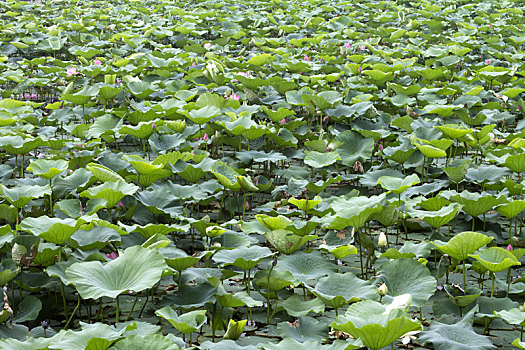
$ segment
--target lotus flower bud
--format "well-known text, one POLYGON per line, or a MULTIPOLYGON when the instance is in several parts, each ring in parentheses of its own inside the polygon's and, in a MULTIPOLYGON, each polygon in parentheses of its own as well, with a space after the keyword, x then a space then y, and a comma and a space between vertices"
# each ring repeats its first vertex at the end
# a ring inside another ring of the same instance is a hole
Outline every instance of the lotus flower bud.
POLYGON ((123 209, 124 207, 124 203, 123 205, 122 201, 119 201, 118 203, 118 207, 119 209, 123 209))
POLYGON ((49 325, 47 321, 46 322, 45 320, 41 322, 41 325, 44 330, 48 329, 49 325))
POLYGON ((386 284, 384 283, 383 282, 379 288, 378 287, 378 292, 382 297, 388 294, 388 288, 386 284))
POLYGON ((510 244, 508 244, 508 246, 506 248, 507 251, 512 251, 513 250, 513 246, 510 244))
POLYGON ((153 130, 157 129, 156 128, 156 123, 154 122, 153 121, 152 126, 153 130))
POLYGON ((378 239, 378 246, 381 247, 386 247, 388 245, 387 238, 384 232, 381 232, 378 239))

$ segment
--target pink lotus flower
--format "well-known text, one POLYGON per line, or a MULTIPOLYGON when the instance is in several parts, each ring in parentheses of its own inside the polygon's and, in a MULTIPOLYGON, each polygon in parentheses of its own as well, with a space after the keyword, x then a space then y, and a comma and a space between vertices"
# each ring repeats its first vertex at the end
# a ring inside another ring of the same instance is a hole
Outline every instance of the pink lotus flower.
POLYGON ((100 59, 96 59, 94 63, 96 64, 94 65, 102 65, 102 61, 100 59))
POLYGON ((491 30, 493 29, 492 24, 489 25, 489 26, 491 30))
POLYGON ((359 66, 358 71, 360 74, 362 71, 362 66, 359 66))
POLYGON ((117 253, 113 251, 111 253, 107 254, 106 255, 107 258, 111 260, 114 260, 119 257, 117 253))
POLYGON ((351 46, 351 44, 347 42, 347 43, 344 44, 345 48, 350 48, 351 46))
POLYGON ((120 84, 121 83, 121 79, 117 78, 116 81, 117 84, 120 84))
POLYGON ((304 60, 307 61, 311 60, 310 59, 309 56, 305 54, 304 56, 304 60))
POLYGON ((240 96, 234 93, 228 96, 226 96, 226 99, 230 99, 239 101, 240 100, 240 96))
POLYGON ((66 70, 66 77, 71 77, 71 76, 80 74, 81 73, 77 71, 76 67, 71 67, 66 70))
POLYGON ((508 251, 512 251, 513 249, 512 245, 510 244, 509 244, 506 249, 508 251))
POLYGON ((366 46, 365 45, 361 45, 360 48, 361 50, 365 50, 366 48, 366 46))
POLYGON ((197 65, 196 64, 194 61, 192 64, 193 67, 197 65))
POLYGON ((240 71, 242 72, 238 72, 238 74, 248 78, 248 76, 247 72, 240 71))
POLYGON ((491 61, 489 60, 491 59, 486 59, 486 64, 489 65, 491 61))
POLYGON ((124 203, 123 205, 122 201, 119 201, 117 205, 119 209, 123 209, 124 207, 124 203))
POLYGON ((202 138, 204 141, 207 141, 208 139, 209 138, 207 133, 206 132, 202 138))
POLYGON ((156 123, 154 122, 153 121, 152 126, 152 127, 154 131, 157 127, 156 128, 156 123))
POLYGON ((209 49, 210 48, 212 44, 210 43, 206 43, 202 46, 206 49, 209 49))
POLYGON ((279 122, 282 124, 286 124, 286 119, 284 118, 279 122))

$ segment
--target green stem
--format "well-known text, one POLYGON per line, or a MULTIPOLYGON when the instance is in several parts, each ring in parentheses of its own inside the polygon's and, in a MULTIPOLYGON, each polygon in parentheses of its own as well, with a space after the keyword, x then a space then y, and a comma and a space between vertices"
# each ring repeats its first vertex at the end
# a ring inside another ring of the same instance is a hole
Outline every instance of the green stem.
POLYGON ((80 295, 78 295, 78 299, 77 304, 71 315, 68 320, 65 326, 64 325, 64 329, 67 329, 70 323, 74 316, 80 305, 81 299, 80 295))
POLYGON ((138 292, 136 296, 130 312, 128 315, 127 319, 126 317, 126 321, 127 323, 130 319, 136 305, 139 297, 139 296, 138 292))
POLYGON ((463 285, 464 293, 466 293, 466 269, 465 260, 463 260, 463 285))
POLYGON ((119 321, 119 314, 120 308, 119 301, 119 297, 117 294, 116 301, 116 316, 115 320, 116 319, 115 323, 118 323, 119 321))

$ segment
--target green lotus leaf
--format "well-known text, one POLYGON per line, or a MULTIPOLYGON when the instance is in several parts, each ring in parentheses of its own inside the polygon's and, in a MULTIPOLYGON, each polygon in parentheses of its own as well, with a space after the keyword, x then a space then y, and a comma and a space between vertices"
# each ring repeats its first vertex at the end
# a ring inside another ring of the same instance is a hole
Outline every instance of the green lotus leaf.
POLYGON ((141 81, 130 81, 127 85, 128 88, 130 92, 138 98, 142 99, 146 98, 154 92, 157 88, 156 84, 152 84, 151 82, 141 81))
POLYGON ((259 214, 255 215, 256 220, 270 230, 279 230, 286 229, 291 223, 292 225, 292 221, 286 217, 281 215, 275 216, 275 217, 262 214, 259 214))
POLYGON ((118 331, 113 327, 99 322, 91 324, 80 322, 81 330, 73 331, 74 330, 61 331, 49 339, 49 348, 52 349, 70 350, 95 349, 108 349, 114 341, 120 338, 122 331, 118 331))
POLYGON ((477 334, 472 327, 472 323, 476 312, 478 308, 476 306, 458 322, 453 324, 446 324, 435 322, 431 325, 429 330, 422 332, 419 339, 424 342, 431 342, 436 350, 443 350, 453 348, 459 350, 483 350, 495 348, 488 337, 477 334))
POLYGON ((456 235, 445 244, 440 244, 443 242, 431 242, 438 250, 445 254, 447 254, 458 261, 463 261, 480 248, 491 242, 494 238, 477 232, 467 231, 456 235))
POLYGON ((404 311, 397 308, 390 309, 388 305, 384 305, 372 300, 366 300, 351 304, 344 316, 337 316, 330 326, 335 329, 349 334, 355 338, 360 338, 364 345, 368 348, 374 350, 379 350, 392 343, 397 339, 408 332, 421 330, 421 324, 417 321, 412 320, 404 311))
POLYGON ((20 136, 2 136, 0 139, 0 145, 4 150, 13 155, 23 154, 23 155, 28 153, 36 148, 40 147, 45 145, 45 141, 40 137, 36 138, 24 138, 20 136))
POLYGON ((53 218, 46 216, 42 216, 34 218, 32 217, 25 218, 20 224, 20 229, 31 233, 49 242, 61 245, 68 241, 71 236, 86 222, 82 219, 76 220, 68 218, 64 219, 57 218, 53 218))
POLYGON ((374 146, 374 142, 373 138, 364 138, 356 132, 350 131, 344 131, 337 136, 335 140, 341 142, 341 145, 335 151, 340 155, 341 161, 344 165, 351 167, 358 161, 363 162, 371 158, 374 146))
POLYGON ((303 283, 307 283, 310 280, 317 280, 321 277, 331 274, 337 269, 336 265, 330 262, 318 252, 306 253, 302 251, 297 251, 290 255, 283 256, 278 260, 278 264, 274 267, 274 271, 288 271, 292 273, 295 279, 303 283))
POLYGON ((27 170, 38 176, 43 178, 49 180, 55 177, 66 170, 67 170, 68 166, 68 162, 65 160, 60 160, 62 159, 56 160, 38 159, 32 161, 27 168, 27 170))
POLYGON ((499 317, 500 317, 504 320, 509 324, 525 326, 525 313, 523 310, 522 312, 520 308, 512 308, 508 310, 506 310, 494 311, 494 314, 499 317))
POLYGON ((187 117, 193 122, 197 124, 202 125, 208 122, 213 118, 221 113, 221 109, 215 106, 206 106, 199 109, 194 109, 189 111, 187 117))
POLYGON ((352 226, 358 228, 363 226, 369 220, 370 216, 381 211, 382 209, 381 203, 387 194, 384 193, 378 196, 361 196, 348 199, 342 198, 338 198, 331 203, 331 208, 335 211, 335 215, 332 217, 329 216, 323 217, 322 222, 328 225, 328 229, 334 229, 341 230, 349 226, 352 226))
POLYGON ((224 288, 220 288, 216 296, 217 299, 222 306, 235 308, 237 307, 246 306, 250 308, 255 307, 261 306, 263 305, 262 301, 258 301, 249 296, 247 292, 243 291, 237 292, 232 294, 225 291, 224 292, 224 288))
POLYGON ((525 210, 525 200, 514 200, 506 204, 499 205, 496 209, 496 211, 507 218, 511 219, 515 217, 519 214, 524 210, 525 210))
POLYGON ((245 270, 249 270, 253 268, 263 259, 272 256, 273 254, 269 248, 265 247, 255 246, 250 247, 241 247, 230 250, 222 250, 217 253, 213 256, 213 260, 218 264, 222 266, 232 265, 245 270))
POLYGON ((40 312, 42 308, 42 302, 36 296, 28 296, 24 297, 14 318, 13 317, 13 322, 20 323, 37 319, 40 312))
POLYGON ((253 182, 249 176, 245 176, 237 175, 235 177, 237 181, 241 186, 242 189, 246 191, 255 192, 259 191, 259 190, 253 182))
POLYGON ((103 296, 114 298, 123 293, 129 291, 139 292, 151 287, 160 280, 163 270, 167 268, 164 258, 156 251, 147 249, 137 245, 126 249, 119 257, 105 264, 96 261, 88 262, 76 262, 66 269, 66 278, 75 285, 77 290, 83 299, 96 299, 103 296))
POLYGON ((305 151, 304 163, 314 168, 322 168, 333 164, 337 161, 341 159, 337 152, 324 152, 324 153, 313 151, 305 151))
POLYGON ((486 269, 494 273, 506 270, 512 266, 520 265, 514 254, 500 247, 490 247, 490 248, 479 250, 477 254, 469 254, 469 256, 475 259, 486 269))
POLYGON ((200 256, 198 257, 190 256, 184 251, 171 245, 164 248, 161 248, 157 251, 164 257, 166 262, 168 266, 180 272, 196 264, 201 258, 200 256))
POLYGON ((396 194, 400 194, 409 188, 419 183, 420 181, 419 177, 415 174, 410 175, 405 178, 401 179, 396 177, 388 176, 383 176, 378 179, 378 184, 383 188, 388 191, 390 191, 396 194))
POLYGON ((232 168, 225 163, 221 161, 216 161, 212 166, 210 170, 215 176, 220 183, 227 188, 233 191, 239 191, 241 187, 240 183, 238 182, 236 178, 239 174, 232 168))
POLYGON ((435 292, 437 286, 437 282, 428 269, 418 261, 411 259, 398 259, 382 266, 382 273, 381 278, 388 287, 388 294, 394 297, 408 294, 412 295, 413 306, 422 307, 435 292))
POLYGON ((270 54, 266 53, 262 53, 264 54, 260 54, 252 57, 246 62, 249 64, 257 66, 261 66, 273 60, 275 58, 270 54))
POLYGON ((96 226, 89 229, 80 228, 82 229, 76 231, 70 238, 70 245, 74 247, 85 251, 90 250, 95 248, 101 250, 110 243, 116 242, 121 243, 121 237, 119 232, 114 229, 109 227, 100 226, 96 226))
POLYGON ((108 168, 102 165, 93 163, 89 163, 86 167, 86 169, 90 171, 97 179, 98 180, 104 183, 107 182, 115 182, 119 180, 124 180, 122 177, 115 172, 108 168))
POLYGON ((209 172, 211 171, 211 168, 215 161, 210 158, 206 158, 196 165, 188 163, 182 160, 178 160, 172 167, 173 171, 187 181, 191 183, 196 183, 209 172))
POLYGON ((457 203, 452 203, 436 211, 426 211, 409 208, 408 212, 411 217, 419 218, 423 220, 433 227, 438 228, 444 225, 452 220, 458 213, 462 209, 462 205, 457 203))
POLYGON ((516 155, 511 155, 507 157, 502 165, 506 167, 510 170, 514 172, 521 173, 525 171, 525 153, 520 154, 516 155))
POLYGON ((137 334, 133 334, 119 341, 109 349, 112 350, 132 350, 136 349, 149 350, 177 350, 180 348, 166 337, 159 334, 151 334, 142 336, 137 334))
POLYGON ((458 183, 464 179, 468 169, 473 159, 465 159, 461 160, 459 159, 455 159, 450 163, 448 167, 442 168, 443 170, 452 181, 458 183))
POLYGON ((456 124, 445 124, 447 125, 435 126, 433 127, 439 130, 443 133, 445 137, 452 139, 460 139, 460 138, 473 132, 472 129, 468 129, 456 124))
POLYGON ((76 105, 84 105, 88 103, 91 99, 93 97, 97 96, 99 92, 99 88, 96 86, 85 85, 82 89, 74 93, 62 93, 61 99, 71 102, 76 105))
POLYGON ((372 285, 368 282, 360 279, 350 272, 342 274, 330 274, 329 276, 323 277, 318 281, 314 288, 309 288, 311 292, 330 306, 337 309, 356 301, 369 299, 372 300, 377 300, 379 297, 376 287, 372 285))
POLYGON ((475 193, 469 192, 465 190, 464 192, 458 193, 455 191, 445 191, 441 194, 452 202, 456 202, 462 205, 462 210, 471 216, 476 217, 492 209, 493 207, 507 202, 506 196, 495 196, 484 192, 482 193, 475 193))
POLYGON ((42 197, 46 195, 50 195, 52 192, 50 185, 41 186, 35 185, 30 185, 18 186, 13 188, 9 188, 1 184, 0 185, 0 194, 10 203, 17 208, 22 208, 26 206, 31 200, 42 197))
POLYGON ((282 107, 280 108, 276 111, 265 106, 261 107, 264 112, 272 121, 276 123, 281 121, 283 119, 292 115, 295 115, 295 111, 287 109, 282 107))
POLYGON ((118 96, 123 89, 124 88, 114 87, 110 85, 104 85, 99 88, 99 97, 103 100, 107 100, 105 101, 111 100, 118 96))
POLYGON ((248 320, 235 321, 231 319, 230 318, 226 332, 223 338, 224 339, 236 340, 241 337, 241 335, 248 320))
POLYGON ((223 340, 216 342, 206 341, 200 344, 200 349, 205 350, 259 350, 259 347, 255 345, 247 345, 243 346, 236 343, 235 341, 231 340, 223 340))
POLYGON ((515 339, 512 343, 512 345, 520 349, 525 349, 525 342, 520 341, 520 338, 515 339))
POLYGON ((106 208, 114 208, 121 199, 128 195, 133 195, 139 188, 138 186, 131 184, 127 183, 122 180, 118 180, 114 182, 106 182, 98 186, 90 188, 80 193, 80 197, 86 197, 92 199, 103 199, 107 201, 106 208))
POLYGON ((292 274, 288 271, 275 271, 263 270, 259 270, 255 275, 253 280, 255 285, 263 289, 274 291, 278 291, 284 288, 291 286, 295 286, 295 280, 292 274))
POLYGON ((283 338, 291 338, 302 343, 309 341, 324 341, 328 336, 329 327, 327 323, 308 316, 299 316, 296 323, 282 322, 277 325, 277 334, 283 338))
POLYGON ((325 304, 320 299, 316 298, 309 300, 304 301, 304 298, 296 294, 293 295, 279 304, 284 308, 288 314, 293 317, 304 316, 311 312, 316 313, 323 313, 325 309, 325 304))
POLYGON ((436 147, 429 145, 425 145, 415 144, 415 145, 418 149, 425 157, 430 158, 434 158, 445 157, 447 156, 446 152, 436 147))
POLYGON ((317 196, 316 196, 312 199, 300 199, 292 198, 288 199, 288 202, 296 206, 301 210, 308 213, 312 209, 316 206, 322 202, 322 201, 321 197, 317 196))
POLYGON ((280 252, 284 254, 291 254, 297 250, 307 242, 314 239, 319 237, 310 235, 305 236, 301 236, 295 235, 292 231, 281 229, 276 229, 278 230, 273 230, 265 234, 266 238, 271 245, 280 252))
MULTIPOLYGON (((179 309, 190 310, 203 307, 207 304, 216 302, 217 287, 214 286, 207 282, 201 283, 197 285, 186 285, 182 280, 177 293, 172 295, 166 296, 163 300, 163 305, 168 304, 179 309)), ((213 279, 213 277, 208 279, 213 279)))
POLYGON ((193 311, 179 315, 170 307, 165 307, 156 311, 155 310, 155 314, 160 317, 165 319, 174 327, 181 333, 186 334, 194 332, 198 330, 207 320, 206 313, 208 311, 204 310, 193 311))
POLYGON ((142 139, 147 139, 153 134, 155 130, 153 125, 154 123, 156 127, 160 127, 163 123, 160 119, 155 121, 146 121, 138 123, 136 126, 132 126, 126 125, 121 127, 118 132, 124 135, 130 135, 142 139))

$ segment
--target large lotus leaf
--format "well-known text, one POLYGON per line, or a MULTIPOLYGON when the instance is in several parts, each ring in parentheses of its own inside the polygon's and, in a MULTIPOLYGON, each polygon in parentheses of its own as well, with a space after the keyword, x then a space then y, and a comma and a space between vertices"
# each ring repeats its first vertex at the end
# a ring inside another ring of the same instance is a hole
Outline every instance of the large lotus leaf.
POLYGON ((215 106, 208 105, 210 106, 206 106, 199 109, 192 109, 187 115, 190 120, 197 124, 202 125, 208 122, 214 117, 220 114, 221 113, 221 109, 215 106))
POLYGON ((339 274, 335 273, 320 279, 316 285, 311 291, 322 300, 329 305, 335 308, 339 308, 350 303, 365 299, 377 300, 379 296, 376 288, 368 282, 360 279, 350 272, 343 274, 339 274))
POLYGON ((273 254, 269 248, 265 247, 255 246, 250 247, 240 247, 230 250, 222 250, 217 253, 213 256, 213 259, 217 264, 225 266, 227 265, 231 265, 235 266, 244 270, 248 270, 253 268, 263 259, 272 256, 273 254))
POLYGON ((500 205, 496 209, 500 214, 510 219, 515 217, 519 214, 524 210, 525 210, 525 200, 514 200, 510 202, 509 203, 500 205))
POLYGON ((28 153, 34 149, 45 145, 45 141, 40 137, 36 138, 24 138, 20 136, 2 136, 0 139, 0 145, 4 150, 13 155, 24 154, 28 153))
POLYGON ((106 182, 98 186, 90 188, 80 193, 80 197, 86 197, 92 199, 103 199, 107 201, 106 208, 114 208, 121 199, 128 195, 132 195, 140 188, 133 184, 129 184, 122 180, 118 180, 114 182, 106 182))
POLYGON ((232 294, 225 291, 223 287, 220 287, 218 292, 216 293, 216 297, 220 304, 225 307, 230 307, 234 308, 244 306, 246 306, 250 308, 255 307, 261 306, 263 305, 262 301, 255 300, 245 291, 237 292, 232 294))
POLYGON ((426 211, 409 208, 408 212, 411 217, 422 219, 426 222, 433 227, 438 228, 444 225, 453 219, 458 213, 462 209, 462 205, 457 203, 452 203, 436 211, 426 211))
POLYGON ((156 127, 160 127, 163 123, 163 121, 158 120, 154 121, 141 122, 134 126, 127 125, 123 126, 119 129, 119 133, 125 135, 130 135, 142 139, 148 139, 154 132, 156 127), (154 126, 155 123, 155 128, 154 126))
POLYGON ((384 305, 372 300, 365 300, 353 304, 350 306, 344 316, 337 316, 334 322, 330 326, 335 329, 342 331, 351 335, 355 338, 360 338, 364 345, 368 348, 374 350, 378 350, 390 344, 403 335, 412 331, 417 331, 421 329, 421 324, 417 321, 413 320, 401 310, 397 308, 389 309, 387 305, 384 305))
POLYGON ((471 162, 472 162, 472 159, 455 159, 450 163, 448 167, 442 168, 443 170, 452 181, 458 183, 464 179, 471 162))
POLYGON ((465 128, 459 125, 455 124, 445 124, 447 125, 435 126, 433 127, 441 131, 445 137, 452 139, 458 139, 464 136, 473 132, 472 129, 465 128))
POLYGON ((51 338, 49 344, 49 349, 72 350, 97 349, 106 349, 116 340, 121 337, 122 331, 118 331, 114 327, 98 322, 94 324, 88 324, 80 322, 82 329, 78 331, 69 330, 60 332, 51 338))
POLYGON ((476 169, 472 168, 468 169, 465 178, 469 181, 480 184, 486 184, 484 183, 494 184, 499 183, 501 179, 507 177, 509 174, 508 170, 494 165, 490 165, 488 166, 480 166, 476 169))
POLYGON ((225 163, 221 161, 217 161, 212 165, 211 169, 210 169, 220 183, 225 187, 231 190, 235 191, 239 191, 241 187, 240 183, 238 182, 236 178, 239 174, 232 168, 225 163))
POLYGON ((202 307, 209 303, 214 303, 216 299, 217 287, 212 286, 210 283, 201 283, 197 285, 181 285, 175 294, 165 297, 162 301, 162 305, 168 305, 176 307, 178 309, 190 310, 202 307))
POLYGON ((203 310, 193 311, 179 315, 170 307, 165 307, 160 309, 155 312, 156 315, 165 319, 174 327, 180 332, 186 334, 194 332, 198 330, 207 320, 206 314, 208 310, 203 310))
POLYGON ((210 158, 206 158, 198 164, 194 165, 186 162, 182 160, 177 161, 172 167, 173 171, 187 181, 191 183, 196 183, 211 170, 211 167, 215 161, 210 158))
POLYGON ((255 216, 256 220, 270 230, 280 230, 285 229, 293 222, 285 216, 279 215, 275 217, 262 214, 258 214, 256 215, 255 216))
POLYGON ((421 333, 419 339, 424 342, 431 342, 436 350, 447 350, 451 349, 458 350, 483 350, 495 348, 488 337, 477 334, 472 327, 472 323, 476 312, 478 308, 476 306, 458 322, 453 324, 445 324, 437 322, 431 324, 430 329, 421 333))
POLYGON ((312 199, 302 199, 290 198, 288 201, 289 203, 294 205, 298 207, 301 211, 308 212, 316 206, 322 202, 322 201, 321 197, 317 196, 316 196, 312 199))
POLYGON ((458 261, 462 261, 466 259, 477 250, 491 242, 494 238, 485 235, 477 232, 467 231, 456 235, 445 244, 442 244, 442 242, 430 242, 435 245, 438 250, 445 254, 447 254, 458 261))
POLYGON ((418 261, 411 259, 398 259, 382 266, 382 273, 381 278, 387 286, 389 295, 394 297, 406 294, 412 295, 413 305, 417 307, 422 307, 433 294, 436 290, 437 282, 428 269, 418 261))
POLYGON ((418 149, 425 157, 430 158, 434 158, 445 157, 447 156, 446 152, 436 147, 429 145, 421 145, 416 143, 415 145, 418 149))
POLYGON ((298 281, 305 283, 309 280, 316 279, 334 272, 337 268, 334 264, 330 262, 318 252, 304 253, 306 252, 298 251, 293 254, 281 257, 274 269, 276 271, 290 271, 298 281))
POLYGON ((341 159, 337 152, 325 152, 309 151, 305 151, 304 163, 314 168, 322 168, 334 164, 336 161, 341 159))
POLYGON ((309 300, 304 301, 304 298, 296 294, 294 294, 289 298, 280 303, 280 306, 284 308, 288 314, 293 317, 304 316, 311 312, 316 313, 323 313, 325 309, 325 305, 321 299, 316 298, 309 300))
POLYGON ((308 241, 318 238, 317 236, 308 235, 306 236, 299 236, 290 231, 286 230, 278 229, 280 230, 273 230, 265 234, 268 241, 272 246, 280 252, 284 254, 291 254, 297 250, 308 241))
POLYGON ((10 203, 17 208, 22 208, 33 199, 42 197, 45 195, 49 195, 52 193, 50 185, 41 186, 35 185, 18 186, 13 188, 9 188, 1 184, 0 185, 0 194, 10 203))
POLYGON ((503 164, 506 167, 512 171, 517 173, 521 173, 525 171, 525 153, 520 154, 516 155, 511 155, 506 158, 503 164))
POLYGON ((273 291, 277 291, 290 286, 295 286, 295 279, 291 273, 287 271, 278 271, 260 270, 255 274, 254 279, 255 285, 259 286, 260 288, 273 291))
POLYGON ((283 338, 289 337, 302 343, 309 341, 322 341, 327 338, 329 329, 328 324, 312 317, 304 316, 299 316, 297 320, 294 323, 284 322, 277 324, 277 334, 283 338))
POLYGON ((138 349, 145 350, 177 350, 180 348, 178 346, 166 337, 159 334, 151 334, 143 336, 135 334, 133 334, 116 343, 115 345, 110 348, 110 350, 134 350, 138 349))
POLYGON ((508 310, 504 310, 496 311, 494 313, 495 315, 502 318, 503 319, 509 324, 525 326, 525 312, 523 311, 519 308, 512 308, 508 310))
POLYGON ((354 166, 355 162, 358 161, 363 162, 371 158, 374 147, 374 138, 364 138, 356 132, 350 131, 344 131, 337 136, 335 140, 342 143, 335 151, 340 155, 343 164, 350 167, 354 166))
POLYGON ((25 218, 20 224, 20 229, 31 233, 36 236, 38 236, 49 242, 57 244, 64 244, 79 228, 85 221, 81 219, 80 220, 76 220, 68 218, 65 219, 53 218, 46 216, 41 216, 36 218, 32 217, 25 218))
POLYGON ((119 242, 120 244, 121 238, 119 232, 114 229, 110 227, 98 226, 94 226, 96 227, 85 229, 81 229, 76 231, 70 238, 70 243, 73 247, 78 248, 85 251, 90 250, 96 248, 101 250, 110 243, 115 242, 119 242))
POLYGON ((494 273, 506 270, 512 266, 520 264, 514 254, 500 247, 490 247, 490 248, 479 250, 477 254, 469 254, 469 256, 475 259, 486 269, 494 273))
POLYGON ((507 202, 507 199, 503 196, 499 196, 497 197, 487 193, 475 193, 469 192, 465 190, 464 192, 458 193, 455 191, 446 191, 442 192, 442 195, 452 201, 459 203, 463 206, 462 210, 468 214, 475 217, 480 215, 493 208, 493 207, 507 202))
POLYGON ((348 199, 342 198, 338 198, 331 203, 331 208, 335 211, 335 215, 332 217, 327 216, 323 218, 322 222, 328 224, 328 228, 333 229, 341 230, 349 226, 352 226, 358 228, 363 226, 368 220, 370 216, 381 211, 382 209, 381 203, 387 194, 384 193, 378 196, 361 196, 348 199))
MULTIPOLYGON (((166 171, 163 165, 157 165, 149 162, 137 155, 125 155, 121 158, 129 162, 129 163, 135 170, 139 175, 144 176, 152 175, 161 172, 166 171)), ((172 173, 168 170, 166 175, 164 177, 168 176, 172 173)))
POLYGON ((164 248, 158 249, 159 253, 164 257, 167 264, 172 268, 180 272, 196 264, 201 258, 201 257, 190 256, 184 251, 172 245, 164 248))
POLYGON ((75 263, 66 269, 66 278, 75 285, 77 290, 83 299, 96 299, 103 296, 114 298, 127 291, 132 291, 139 292, 151 287, 160 280, 163 270, 167 268, 164 258, 156 251, 147 249, 137 245, 127 249, 116 259, 104 264, 97 261, 89 262, 79 262, 75 263))
POLYGON ((406 177, 402 179, 396 177, 388 176, 381 176, 378 180, 378 184, 383 188, 388 191, 390 191, 396 194, 400 194, 409 188, 419 183, 420 181, 419 177, 415 174, 406 177))
POLYGON ((68 169, 68 162, 61 159, 57 160, 37 159, 32 161, 27 168, 27 170, 38 176, 43 178, 49 180, 53 178, 68 169))
POLYGON ((122 177, 112 170, 102 165, 94 163, 89 163, 86 167, 87 170, 91 171, 91 172, 99 181, 104 183, 107 182, 115 182, 119 180, 125 181, 122 177))

